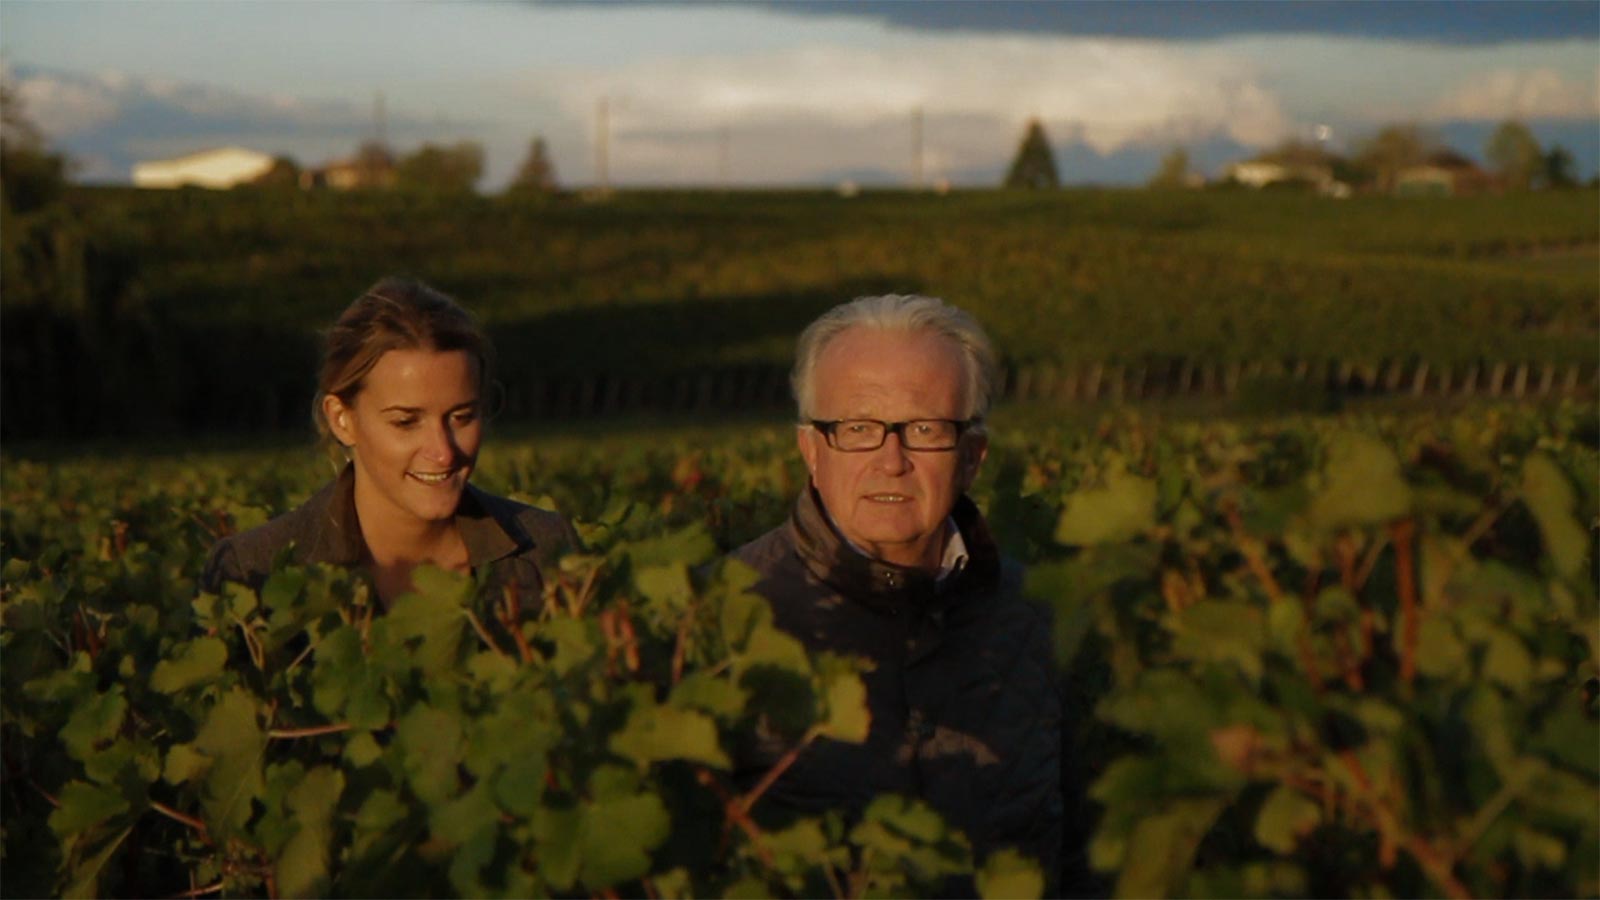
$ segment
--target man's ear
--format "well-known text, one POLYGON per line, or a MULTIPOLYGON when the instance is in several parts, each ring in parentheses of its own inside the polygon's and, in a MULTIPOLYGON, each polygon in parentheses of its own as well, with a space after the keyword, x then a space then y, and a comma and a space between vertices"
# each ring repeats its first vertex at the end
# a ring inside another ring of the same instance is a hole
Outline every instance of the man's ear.
POLYGON ((330 432, 339 443, 347 448, 351 447, 355 443, 354 432, 350 419, 353 414, 338 397, 332 394, 326 394, 322 400, 322 412, 330 432))
POLYGON ((805 462, 809 474, 814 478, 819 450, 818 442, 824 438, 814 427, 802 425, 796 428, 796 436, 798 448, 805 462))

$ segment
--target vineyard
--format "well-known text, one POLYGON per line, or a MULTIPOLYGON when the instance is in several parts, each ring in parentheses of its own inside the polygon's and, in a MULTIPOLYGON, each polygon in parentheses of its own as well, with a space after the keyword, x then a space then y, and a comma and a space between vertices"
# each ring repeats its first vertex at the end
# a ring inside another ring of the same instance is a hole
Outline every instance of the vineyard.
POLYGON ((601 203, 569 195, 533 199, 254 191, 212 192, 76 189, 60 205, 7 221, 3 340, 6 438, 281 430, 300 427, 309 401, 317 330, 382 273, 411 273, 453 294, 484 317, 498 345, 513 415, 535 421, 557 412, 621 406, 690 407, 699 381, 735 370, 782 373, 800 327, 833 304, 867 293, 927 293, 961 305, 983 321, 1014 371, 1073 370, 1098 365, 1172 373, 1233 365, 1245 370, 1428 367, 1453 385, 1496 366, 1556 367, 1591 386, 1600 327, 1600 197, 1590 190, 1442 200, 1366 197, 1341 202, 1293 193, 1096 191, 924 194, 623 193, 601 203), (98 377, 105 370, 141 373, 136 383, 98 377), (566 395, 621 393, 611 404, 566 395))
MULTIPOLYGON (((308 448, 41 461, 8 457, 0 535, 2 569, 5 895, 897 896, 964 890, 1008 898, 1061 889, 1124 896, 1590 896, 1600 893, 1600 606, 1596 603, 1600 422, 1589 402, 1460 411, 1184 422, 1126 410, 1080 426, 1002 409, 976 497, 1008 553, 1028 564, 1028 593, 1051 608, 1070 716, 1069 831, 1085 865, 1058 878, 1005 851, 977 860, 964 837, 914 800, 880 796, 860 819, 779 817, 730 772, 730 749, 763 720, 793 743, 861 740, 867 723, 854 660, 808 654, 779 630, 725 552, 780 522, 804 481, 787 427, 758 425, 491 440, 476 482, 572 517, 587 547, 553 571, 541 614, 523 621, 469 581, 435 572, 380 616, 362 579, 330 569, 282 567, 261 590, 197 595, 194 581, 212 541, 298 504, 332 473, 308 448), (485 617, 496 617, 512 642, 492 639, 485 617)), ((1465 222, 1438 237, 1439 263, 1395 262, 1397 270, 1452 272, 1443 256, 1493 243, 1496 223, 1465 222)), ((1341 253, 1383 243, 1357 228, 1341 253)))

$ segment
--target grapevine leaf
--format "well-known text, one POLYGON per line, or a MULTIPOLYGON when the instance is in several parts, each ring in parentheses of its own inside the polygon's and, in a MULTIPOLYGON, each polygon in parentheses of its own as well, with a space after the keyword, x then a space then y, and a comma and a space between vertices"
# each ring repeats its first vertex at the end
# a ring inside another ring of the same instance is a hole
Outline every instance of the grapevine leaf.
POLYGON ((1484 674, 1493 682, 1515 693, 1519 693, 1526 689, 1533 677, 1533 660, 1522 641, 1515 634, 1503 629, 1495 629, 1491 634, 1483 665, 1484 674))
POLYGON ((111 690, 97 695, 77 706, 61 730, 60 739, 69 754, 75 759, 86 760, 95 752, 96 745, 112 739, 121 728, 128 707, 120 686, 114 686, 111 690))
POLYGON ((1555 572, 1562 577, 1572 577, 1578 573, 1589 553, 1590 539, 1574 516, 1575 497, 1572 487, 1558 466, 1545 453, 1536 453, 1529 456, 1523 466, 1522 489, 1523 499, 1536 520, 1555 572))
POLYGON ((150 677, 150 687, 159 693, 171 694, 214 679, 223 671, 227 658, 227 648, 223 641, 214 637, 202 637, 184 645, 174 658, 164 659, 157 663, 150 677))
POLYGON ((375 622, 372 630, 374 644, 409 645, 420 640, 411 657, 425 675, 440 675, 454 665, 466 625, 463 616, 463 604, 472 591, 472 582, 460 574, 446 572, 431 566, 420 566, 413 572, 412 579, 417 591, 399 597, 385 616, 375 622))
POLYGON ((687 607, 693 596, 693 591, 689 578, 688 566, 682 561, 640 568, 635 572, 634 579, 639 592, 647 599, 668 609, 679 610, 687 607))
POLYGON ((871 719, 864 682, 854 670, 838 669, 827 674, 822 695, 826 712, 825 718, 816 726, 820 736, 850 743, 860 743, 866 740, 869 732, 871 719))
POLYGON ((704 671, 688 673, 672 690, 668 701, 674 706, 684 709, 698 709, 725 720, 736 719, 744 710, 748 695, 745 690, 729 679, 704 671))
POLYGON ((93 854, 73 867, 70 881, 63 890, 61 896, 70 900, 99 897, 105 895, 99 884, 99 875, 112 856, 133 830, 131 825, 102 843, 93 854))
POLYGON ((1115 885, 1116 895, 1126 897, 1162 897, 1178 894, 1184 877, 1191 867, 1194 853, 1199 843, 1226 804, 1225 799, 1173 799, 1163 811, 1140 820, 1128 837, 1125 861, 1115 885))
POLYGON ((1149 530, 1156 523, 1157 487, 1154 481, 1134 475, 1120 467, 1109 472, 1102 487, 1081 488, 1067 497, 1054 534, 1055 542, 1066 545, 1092 545, 1127 541, 1149 530))
POLYGON ((612 751, 635 762, 643 770, 654 762, 675 759, 694 761, 719 769, 730 769, 732 764, 719 745, 715 723, 705 714, 668 705, 658 705, 646 699, 635 704, 623 728, 611 738, 610 747, 612 751))
POLYGON ((487 786, 480 782, 476 787, 435 810, 429 820, 433 834, 452 844, 460 845, 472 840, 481 830, 488 829, 493 830, 498 822, 498 811, 487 786))
POLYGON ((171 747, 166 756, 163 771, 163 779, 174 785, 181 784, 203 774, 210 768, 212 761, 210 757, 197 751, 189 744, 179 744, 171 747))
POLYGON ((1167 625, 1175 634, 1173 650, 1180 657, 1203 662, 1231 663, 1253 682, 1261 677, 1263 667, 1262 654, 1265 647, 1266 631, 1257 608, 1247 604, 1206 599, 1168 617, 1167 625))
POLYGON ((251 813, 251 801, 263 791, 262 763, 268 738, 258 722, 259 702, 242 689, 236 688, 220 696, 193 742, 194 748, 212 758, 213 762, 206 779, 205 804, 209 821, 227 831, 243 827, 251 813))
POLYGON ((275 861, 275 867, 278 891, 285 896, 319 896, 327 893, 333 814, 344 788, 344 775, 330 766, 318 766, 305 773, 304 777, 288 792, 285 803, 299 829, 289 839, 275 861))
POLYGON ((557 674, 566 675, 594 658, 597 651, 590 624, 587 620, 559 617, 546 622, 541 629, 541 635, 555 644, 555 653, 550 662, 551 667, 557 674))
POLYGON ((759 665, 771 666, 784 671, 805 675, 810 674, 810 664, 803 646, 796 638, 770 625, 762 625, 753 630, 740 655, 737 670, 742 672, 759 665))
POLYGON ((1011 849, 1006 849, 990 855, 975 877, 979 895, 984 898, 1038 898, 1043 896, 1044 879, 1037 862, 1011 849))
MULTIPOLYGON (((1423 620, 1419 629, 1416 651, 1417 670, 1424 675, 1441 678, 1448 678, 1459 672, 1466 663, 1467 653, 1453 625, 1449 621, 1431 617, 1423 620)), ((1396 630, 1396 641, 1401 640, 1402 634, 1396 630)))
POLYGON ((662 536, 633 542, 626 545, 625 551, 635 566, 641 569, 653 566, 677 564, 693 566, 710 561, 718 555, 716 542, 703 524, 696 522, 662 536))
POLYGON ((1269 794, 1258 813, 1255 826, 1255 838, 1264 846, 1282 855, 1292 854, 1298 840, 1317 826, 1321 820, 1321 807, 1297 790, 1280 785, 1269 794))
POLYGON ((539 806, 532 819, 532 833, 537 844, 540 876, 550 885, 560 891, 569 891, 577 880, 581 864, 580 837, 581 817, 578 810, 545 806, 539 806))
POLYGON ((1523 865, 1536 869, 1559 870, 1566 861, 1566 844, 1556 836, 1526 827, 1517 828, 1513 844, 1517 855, 1523 865))
POLYGON ((1405 515, 1411 505, 1411 489, 1403 479, 1399 459, 1380 439, 1363 434, 1343 431, 1329 441, 1327 461, 1315 486, 1309 512, 1310 521, 1322 530, 1382 523, 1405 515))
POLYGON ((381 757, 383 751, 370 732, 358 732, 345 743, 343 758, 356 768, 363 768, 371 764, 381 757))
POLYGON ((649 853, 669 835, 671 823, 670 817, 660 797, 652 792, 597 800, 583 807, 581 821, 581 871, 584 884, 592 889, 604 888, 646 875, 650 867, 649 853))
POLYGON ((544 792, 547 767, 546 755, 541 752, 524 752, 516 755, 505 765, 495 782, 495 798, 502 807, 515 814, 530 818, 535 812, 544 792))
MULTIPOLYGON (((457 846, 450 859, 449 876, 451 884, 458 896, 485 896, 492 893, 482 880, 482 869, 494 859, 496 847, 497 835, 492 824, 480 823, 481 827, 466 841, 457 846)), ((532 896, 532 890, 511 890, 505 891, 505 896, 532 896)))
POLYGON ((825 857, 828 847, 828 840, 819 822, 814 819, 801 819, 788 828, 765 834, 764 845, 774 856, 774 867, 787 874, 799 874, 825 857))
POLYGON ((298 568, 285 568, 273 572, 262 585, 260 593, 260 600, 263 607, 280 619, 286 619, 292 616, 292 609, 308 581, 307 572, 298 568))
POLYGON ((457 771, 463 749, 463 732, 460 714, 419 704, 403 716, 396 726, 396 740, 404 752, 403 766, 411 787, 418 797, 431 806, 444 802, 457 792, 460 780, 457 771))
POLYGON ((129 806, 124 796, 114 788, 74 781, 68 783, 57 796, 58 807, 49 815, 48 826, 66 843, 69 838, 128 810, 129 806))

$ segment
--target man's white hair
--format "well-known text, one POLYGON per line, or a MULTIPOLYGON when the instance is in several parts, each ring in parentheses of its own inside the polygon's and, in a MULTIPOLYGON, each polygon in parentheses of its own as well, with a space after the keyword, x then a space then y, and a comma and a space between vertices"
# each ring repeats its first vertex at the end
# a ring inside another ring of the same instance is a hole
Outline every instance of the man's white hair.
POLYGON ((835 307, 808 326, 799 337, 791 384, 802 423, 816 418, 814 406, 816 364, 829 343, 845 331, 858 327, 913 333, 928 331, 939 334, 953 341, 960 352, 965 372, 965 419, 980 419, 988 415, 997 381, 997 358, 991 343, 979 323, 969 314, 936 298, 916 295, 864 296, 835 307))

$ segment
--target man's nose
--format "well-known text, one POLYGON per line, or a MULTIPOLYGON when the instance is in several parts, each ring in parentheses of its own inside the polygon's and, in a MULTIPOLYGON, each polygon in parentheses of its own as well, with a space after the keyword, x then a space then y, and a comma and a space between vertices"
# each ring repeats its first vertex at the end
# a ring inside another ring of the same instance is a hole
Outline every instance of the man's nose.
POLYGON ((910 468, 910 459, 898 433, 892 432, 885 436, 883 444, 873 452, 872 465, 886 474, 895 475, 902 474, 910 468))

